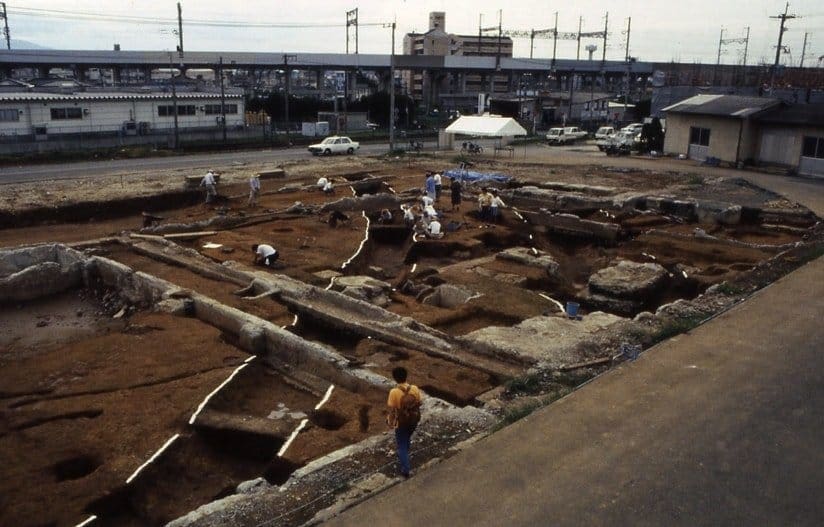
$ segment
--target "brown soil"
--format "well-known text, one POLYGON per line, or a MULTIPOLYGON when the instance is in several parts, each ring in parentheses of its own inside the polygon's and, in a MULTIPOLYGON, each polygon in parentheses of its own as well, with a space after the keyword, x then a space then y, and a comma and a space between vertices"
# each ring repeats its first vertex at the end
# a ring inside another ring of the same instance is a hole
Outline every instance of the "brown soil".
MULTIPOLYGON (((196 320, 140 311, 118 320, 90 291, 73 291, 47 300, 0 307, 0 388, 3 418, 0 427, 0 461, 8 472, 0 486, 0 525, 72 525, 95 513, 102 525, 155 525, 168 521, 206 502, 233 492, 239 482, 261 476, 280 484, 298 467, 323 455, 386 430, 383 418, 385 392, 352 393, 336 387, 321 414, 311 413, 321 394, 299 386, 284 373, 254 361, 209 403, 211 410, 261 419, 282 408, 309 414, 311 423, 280 459, 274 455, 282 444, 247 435, 206 432, 186 425, 197 405, 247 357, 225 334, 196 320), (181 437, 128 487, 124 480, 176 432, 181 437), (51 506, 41 507, 47 495, 51 506)), ((632 235, 612 246, 556 235, 520 221, 507 209, 500 224, 488 226, 478 220, 469 189, 460 212, 445 212, 442 223, 457 222, 462 226, 441 240, 413 242, 408 232, 374 226, 358 257, 343 271, 342 264, 360 248, 368 221, 359 213, 351 213, 351 222, 332 229, 321 215, 284 213, 297 200, 309 207, 350 195, 344 176, 358 171, 391 176, 385 187, 401 192, 422 187, 424 170, 444 168, 424 159, 413 163, 349 158, 336 162, 319 160, 287 166, 288 180, 265 180, 258 208, 246 208, 246 178, 260 167, 242 167, 224 174, 220 192, 229 198, 218 206, 179 204, 148 207, 166 223, 192 223, 219 215, 251 221, 276 211, 275 218, 181 243, 220 263, 232 260, 251 267, 253 243, 272 243, 281 253, 277 272, 323 287, 330 283, 314 274, 326 269, 374 276, 395 286, 388 309, 457 336, 491 325, 512 325, 530 317, 558 312, 539 292, 560 301, 582 297, 589 275, 620 258, 659 262, 673 273, 685 265, 690 275, 646 301, 645 310, 679 298, 693 298, 712 284, 736 278, 773 256, 775 251, 720 243, 708 245, 687 237, 699 226, 661 215, 622 219, 632 235), (448 282, 481 294, 458 308, 427 305, 401 290, 406 282, 422 287, 448 282), (490 257, 511 246, 535 247, 552 255, 560 264, 560 279, 550 279, 543 271, 490 257), (277 191, 283 184, 310 184, 321 174, 338 178, 338 194, 332 198, 313 190, 277 191), (214 249, 203 248, 206 242, 222 245, 214 249)), ((51 241, 77 242, 139 230, 143 217, 136 211, 151 195, 179 191, 185 170, 50 184, 48 194, 34 184, 5 186, 0 209, 11 216, 42 209, 46 224, 0 230, 0 247, 51 241), (62 224, 60 214, 42 208, 89 202, 71 212, 83 220, 62 224), (123 214, 98 209, 111 199, 119 199, 123 214)), ((393 367, 403 364, 426 392, 460 406, 479 404, 477 397, 506 380, 467 362, 459 349, 454 360, 330 330, 309 320, 299 320, 293 332, 327 345, 363 367, 388 377, 393 367)), ((733 201, 751 206, 791 206, 754 187, 713 178, 686 181, 682 174, 583 166, 561 168, 525 163, 488 163, 477 170, 503 171, 520 179, 609 186, 625 192, 646 192, 733 201)), ((93 248, 98 253, 284 327, 294 319, 287 308, 269 298, 252 300, 235 295, 240 286, 146 257, 119 243, 103 243, 93 248)), ((720 239, 774 245, 796 242, 800 236, 769 231, 755 224, 705 230, 720 239)), ((376 450, 362 466, 386 468, 386 453, 376 450)), ((486 356, 484 364, 516 372, 526 367, 498 364, 486 356)), ((448 191, 440 203, 448 208, 448 191)))

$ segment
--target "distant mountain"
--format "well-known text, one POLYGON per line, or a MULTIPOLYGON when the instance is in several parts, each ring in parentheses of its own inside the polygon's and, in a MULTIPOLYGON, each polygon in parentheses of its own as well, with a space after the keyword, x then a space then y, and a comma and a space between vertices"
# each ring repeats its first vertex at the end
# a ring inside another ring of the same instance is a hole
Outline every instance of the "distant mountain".
MULTIPOLYGON (((45 46, 42 46, 32 42, 24 40, 17 39, 11 38, 11 50, 20 49, 32 50, 43 49, 52 49, 45 46)), ((0 43, 4 43, 1 40, 0 43)))

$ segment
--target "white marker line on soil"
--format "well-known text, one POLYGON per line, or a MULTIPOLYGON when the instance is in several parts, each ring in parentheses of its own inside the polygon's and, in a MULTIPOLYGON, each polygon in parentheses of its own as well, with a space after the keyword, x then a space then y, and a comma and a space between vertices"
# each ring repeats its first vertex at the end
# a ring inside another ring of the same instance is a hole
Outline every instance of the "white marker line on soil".
POLYGON ((244 359, 244 363, 248 363, 255 359, 257 357, 254 355, 252 355, 245 360, 244 359))
POLYGON ((517 217, 525 222, 526 222, 525 218, 518 212, 518 210, 513 208, 512 211, 517 217))
POLYGON ((202 401, 195 412, 191 417, 188 424, 193 425, 197 417, 205 407, 209 400, 219 391, 232 380, 237 373, 247 366, 254 356, 252 358, 248 359, 244 363, 234 370, 230 376, 214 390, 202 401))
POLYGON ((556 304, 559 308, 561 312, 565 311, 563 304, 560 302, 542 293, 538 293, 539 296, 556 304))
POLYGON ((165 451, 181 434, 175 434, 158 450, 144 463, 134 471, 134 473, 126 480, 126 484, 128 484, 147 466, 151 463, 165 451))
POLYGON ((288 448, 300 432, 306 425, 308 423, 308 419, 303 419, 277 453, 277 457, 282 457, 288 448))
POLYGON ((91 516, 82 522, 76 525, 75 527, 83 527, 88 524, 97 519, 97 515, 91 515, 91 516))
MULTIPOLYGON (((288 448, 308 422, 308 419, 303 419, 289 437, 278 452, 276 457, 282 457, 288 448)), ((318 410, 328 401, 331 395, 335 385, 331 384, 330 385, 322 399, 314 408, 314 410, 318 410)))
POLYGON ((417 265, 417 263, 414 263, 410 272, 410 273, 414 273, 416 269, 417 265))
POLYGON ((326 290, 330 290, 334 285, 336 277, 334 276, 332 276, 330 280, 330 282, 325 289, 326 290))
POLYGON ((334 388, 334 385, 330 385, 321 401, 315 406, 314 410, 319 410, 329 399, 331 395, 334 388))
POLYGON ((362 211, 362 215, 366 220, 366 226, 364 239, 362 240, 358 249, 347 261, 342 264, 341 268, 342 270, 346 268, 359 254, 362 250, 369 237, 369 233, 370 223, 369 217, 365 213, 365 211, 362 211))

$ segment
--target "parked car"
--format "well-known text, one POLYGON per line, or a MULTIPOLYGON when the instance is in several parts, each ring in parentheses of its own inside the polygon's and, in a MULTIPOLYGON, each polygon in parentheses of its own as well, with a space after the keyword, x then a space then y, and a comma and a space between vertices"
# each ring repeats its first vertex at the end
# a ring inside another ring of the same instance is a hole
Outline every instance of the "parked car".
POLYGON ((632 123, 622 128, 620 131, 625 132, 633 132, 636 134, 640 134, 643 128, 643 123, 632 123))
POLYGON ((605 126, 598 128, 595 134, 595 140, 603 140, 615 134, 615 130, 614 127, 608 126, 605 126))
POLYGON ((627 131, 622 130, 607 139, 603 141, 603 147, 600 143, 598 147, 608 155, 627 155, 638 148, 640 132, 636 133, 631 130, 627 131))
POLYGON ((554 144, 558 145, 563 144, 568 144, 587 137, 587 132, 583 131, 576 127, 565 127, 563 128, 551 128, 547 134, 546 137, 549 144, 554 144))
POLYGON ((341 136, 332 136, 324 139, 321 143, 310 145, 308 148, 309 152, 313 155, 352 154, 359 149, 359 143, 352 141, 349 137, 341 136))

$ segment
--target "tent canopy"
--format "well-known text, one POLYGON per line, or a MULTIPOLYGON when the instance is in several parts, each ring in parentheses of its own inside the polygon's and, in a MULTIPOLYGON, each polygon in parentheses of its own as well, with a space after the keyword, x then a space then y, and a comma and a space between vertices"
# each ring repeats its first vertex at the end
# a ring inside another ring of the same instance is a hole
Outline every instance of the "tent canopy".
POLYGON ((527 135, 527 131, 512 118, 502 117, 474 116, 462 116, 446 128, 445 132, 452 134, 461 134, 494 137, 516 136, 527 135))

